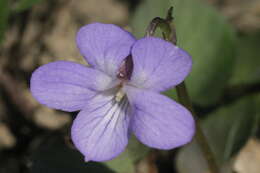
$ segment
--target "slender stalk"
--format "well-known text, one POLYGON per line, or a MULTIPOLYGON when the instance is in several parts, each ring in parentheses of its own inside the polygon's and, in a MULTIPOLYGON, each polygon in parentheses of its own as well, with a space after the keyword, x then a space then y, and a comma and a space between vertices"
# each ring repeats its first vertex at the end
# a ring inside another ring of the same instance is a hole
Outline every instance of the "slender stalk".
MULTIPOLYGON (((177 91, 178 98, 181 104, 187 108, 188 109, 189 109, 193 116, 196 121, 197 128, 195 137, 199 145, 201 150, 204 157, 207 162, 209 169, 211 173, 219 173, 219 169, 215 159, 212 151, 206 138, 198 121, 198 117, 196 115, 194 110, 184 82, 183 82, 176 87, 177 91)), ((164 19, 157 17, 152 20, 146 31, 146 36, 150 36, 154 35, 155 31, 158 27, 161 28, 164 39, 171 42, 175 45, 177 44, 177 39, 176 30, 173 22, 172 12, 173 8, 171 7, 168 11, 166 18, 164 19)))
POLYGON ((219 169, 215 160, 214 155, 204 134, 200 125, 198 121, 198 117, 196 115, 194 110, 190 99, 187 91, 186 86, 184 82, 183 82, 176 87, 177 91, 177 93, 180 103, 190 110, 197 123, 196 122, 197 127, 195 137, 199 145, 203 155, 207 162, 209 169, 211 173, 219 173, 219 169))

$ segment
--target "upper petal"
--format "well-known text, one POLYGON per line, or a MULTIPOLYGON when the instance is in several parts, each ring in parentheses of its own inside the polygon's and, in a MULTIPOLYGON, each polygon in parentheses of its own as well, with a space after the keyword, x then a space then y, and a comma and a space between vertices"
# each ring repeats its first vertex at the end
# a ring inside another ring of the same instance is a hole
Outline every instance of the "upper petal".
POLYGON ((145 37, 145 38, 138 40, 134 45, 132 49, 133 64, 134 64, 133 72, 131 78, 131 83, 136 86, 140 88, 145 88, 158 91, 163 91, 175 86, 184 80, 184 79, 189 73, 191 69, 192 63, 191 57, 185 51, 170 43, 159 38, 151 37, 145 37))
POLYGON ((35 70, 32 75, 30 83, 30 89, 32 94, 40 103, 52 108, 58 109, 66 111, 76 111, 82 109, 85 105, 87 101, 95 95, 97 91, 101 91, 111 87, 116 84, 110 77, 105 74, 101 72, 87 67, 83 65, 67 61, 57 61, 42 66, 35 70))
POLYGON ((162 95, 155 92, 142 90, 142 89, 133 88, 128 87, 126 90, 131 106, 133 109, 133 113, 131 116, 131 128, 134 133, 141 142, 151 147, 161 149, 171 149, 185 144, 191 141, 195 131, 195 127, 194 120, 190 112, 186 108, 165 96, 162 95))
POLYGON ((125 58, 130 54, 130 50, 132 46, 136 39, 128 32, 115 25, 111 24, 94 23, 85 26, 81 28, 77 34, 76 41, 79 49, 81 53, 86 59, 89 64, 98 69, 112 76, 116 76, 117 71, 124 58, 125 58))
POLYGON ((116 102, 113 94, 105 93, 97 96, 89 102, 86 106, 79 114, 74 121, 72 127, 71 133, 74 144, 85 157, 85 161, 104 161, 109 160, 115 157, 121 153, 125 148, 128 142, 129 135, 128 134, 129 117, 127 113, 128 111, 128 102, 125 98, 120 102, 116 102))

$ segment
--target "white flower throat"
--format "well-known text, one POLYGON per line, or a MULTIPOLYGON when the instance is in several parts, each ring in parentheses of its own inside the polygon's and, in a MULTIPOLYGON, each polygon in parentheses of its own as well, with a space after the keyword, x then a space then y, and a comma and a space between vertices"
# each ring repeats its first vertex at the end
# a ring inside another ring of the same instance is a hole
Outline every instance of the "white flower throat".
POLYGON ((123 88, 120 88, 115 95, 115 100, 118 102, 120 102, 123 98, 125 96, 125 92, 121 89, 123 88))

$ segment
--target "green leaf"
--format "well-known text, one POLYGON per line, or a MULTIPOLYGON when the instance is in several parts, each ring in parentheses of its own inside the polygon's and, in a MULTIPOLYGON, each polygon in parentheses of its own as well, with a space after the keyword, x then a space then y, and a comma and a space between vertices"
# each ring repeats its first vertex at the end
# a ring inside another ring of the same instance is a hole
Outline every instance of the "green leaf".
POLYGON ((252 33, 254 34, 242 35, 240 36, 238 40, 238 52, 236 58, 235 66, 233 74, 231 79, 230 84, 234 85, 241 84, 259 82, 260 80, 260 57, 259 59, 260 52, 259 48, 260 42, 260 33, 252 33))
POLYGON ((140 143, 134 136, 132 136, 126 149, 120 156, 112 160, 105 163, 108 167, 118 173, 134 173, 135 171, 135 166, 136 162, 140 160, 145 157, 148 153, 149 152, 149 148, 140 143))
POLYGON ((260 99, 260 94, 257 94, 256 96, 255 103, 256 107, 257 115, 258 129, 260 129, 260 105, 259 107, 260 99))
POLYGON ((8 0, 0 0, 0 45, 1 43, 2 42, 4 38, 4 34, 7 27, 9 14, 9 5, 8 0))
MULTIPOLYGON (((202 123, 203 130, 206 136, 215 155, 215 157, 219 165, 223 166, 226 163, 230 162, 230 158, 240 150, 244 146, 248 139, 252 134, 255 130, 256 126, 256 112, 254 102, 254 97, 250 96, 236 102, 232 105, 221 108, 215 112, 209 115, 202 123)), ((193 142, 182 149, 179 154, 177 160, 177 165, 180 173, 187 173, 191 172, 195 173, 206 172, 207 166, 200 149, 195 139, 193 142)))
POLYGON ((26 10, 30 8, 34 5, 42 1, 43 0, 20 0, 17 4, 15 10, 16 12, 20 12, 26 10))
MULTIPOLYGON (((252 33, 241 35, 239 36, 237 46, 238 44, 238 52, 236 58, 235 67, 230 81, 230 85, 231 85, 240 86, 238 85, 245 86, 255 84, 260 82, 260 57, 259 59, 260 52, 259 48, 260 42, 260 32, 256 33, 252 33)), ((258 120, 260 120, 260 106, 259 107, 260 99, 260 94, 258 94, 255 99, 256 107, 258 115, 258 120)), ((259 128, 260 126, 260 121, 259 122, 259 128)))
POLYGON ((167 0, 163 1, 153 0, 145 0, 137 10, 132 19, 132 26, 134 34, 138 37, 142 37, 149 22, 155 17, 165 17, 167 10, 172 5, 174 8, 173 16, 174 15, 177 32, 178 47, 183 48, 191 54, 194 62, 193 69, 187 80, 187 86, 193 101, 198 104, 205 105, 211 104, 217 101, 223 89, 227 84, 231 74, 233 65, 235 49, 234 42, 235 36, 231 27, 226 22, 224 18, 217 13, 214 9, 207 5, 195 0, 173 0, 175 1, 167 0))

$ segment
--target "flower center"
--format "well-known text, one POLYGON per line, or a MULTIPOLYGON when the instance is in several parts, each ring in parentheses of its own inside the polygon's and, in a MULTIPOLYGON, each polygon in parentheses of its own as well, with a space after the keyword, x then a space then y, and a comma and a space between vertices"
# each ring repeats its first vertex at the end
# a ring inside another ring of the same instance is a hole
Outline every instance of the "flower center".
POLYGON ((115 99, 118 103, 119 102, 124 98, 125 94, 125 93, 122 89, 122 87, 120 87, 120 88, 115 95, 115 99))
POLYGON ((126 80, 130 80, 133 69, 133 63, 132 56, 130 55, 126 57, 119 69, 117 76, 117 78, 124 81, 126 80))
POLYGON ((116 94, 115 96, 115 100, 118 102, 120 102, 123 98, 125 95, 125 94, 122 90, 121 88, 116 94))
POLYGON ((117 78, 121 80, 120 84, 118 85, 118 89, 115 95, 115 101, 117 102, 121 102, 123 98, 125 98, 124 96, 126 95, 122 88, 123 88, 124 83, 128 81, 129 80, 130 80, 132 74, 133 68, 133 63, 132 56, 130 55, 128 56, 127 56, 121 65, 118 72, 117 77, 117 78))

